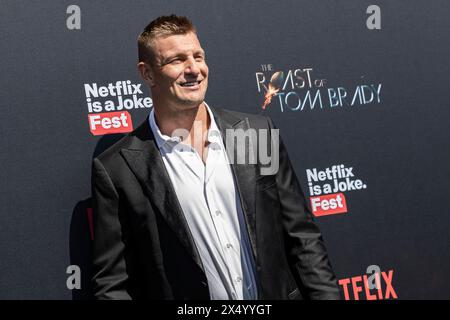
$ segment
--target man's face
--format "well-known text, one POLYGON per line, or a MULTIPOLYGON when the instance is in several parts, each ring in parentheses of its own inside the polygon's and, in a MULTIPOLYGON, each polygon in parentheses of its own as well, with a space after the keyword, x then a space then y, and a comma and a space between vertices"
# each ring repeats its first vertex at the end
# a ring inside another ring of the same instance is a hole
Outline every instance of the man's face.
POLYGON ((154 56, 155 58, 151 67, 153 78, 151 82, 152 92, 153 98, 161 104, 169 104, 173 107, 185 108, 188 107, 197 107, 204 100, 207 88, 208 72, 208 67, 205 60, 205 54, 195 33, 190 32, 182 35, 173 35, 166 37, 160 37, 155 39, 153 44, 154 56))

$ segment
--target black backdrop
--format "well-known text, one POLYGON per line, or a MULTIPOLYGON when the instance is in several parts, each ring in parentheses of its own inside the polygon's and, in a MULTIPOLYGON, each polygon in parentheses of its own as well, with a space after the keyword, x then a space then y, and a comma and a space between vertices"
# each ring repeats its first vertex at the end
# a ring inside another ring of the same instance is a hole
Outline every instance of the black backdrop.
MULTIPOLYGON (((90 130, 85 85, 107 86, 120 80, 142 85, 138 99, 150 96, 137 74, 137 36, 148 22, 160 15, 174 13, 188 16, 194 23, 207 56, 210 74, 207 102, 211 105, 252 113, 261 113, 265 90, 257 81, 264 77, 266 86, 273 72, 283 71, 286 83, 263 113, 274 118, 286 143, 298 177, 307 196, 317 196, 310 193, 308 172, 344 165, 366 186, 359 190, 343 191, 347 208, 345 213, 317 216, 335 270, 343 290, 348 287, 349 299, 368 297, 361 279, 370 265, 379 266, 391 285, 382 280, 382 297, 405 299, 450 298, 449 212, 446 201, 449 197, 449 129, 450 109, 448 96, 450 8, 448 1, 311 1, 228 1, 84 1, 45 1, 1 0, 0 5, 0 121, 0 190, 1 198, 0 233, 0 299, 56 299, 89 298, 90 214, 90 168, 92 158, 124 134, 93 135, 90 130), (81 269, 81 289, 68 289, 66 268, 77 264, 81 269), (372 3, 380 7, 381 29, 370 30, 365 24, 371 15, 365 12, 372 3), (80 9, 80 30, 66 27, 76 16, 68 8, 73 3, 80 9), (301 76, 308 85, 308 73, 314 86, 292 87, 292 80, 301 86, 301 76), (310 99, 320 95, 322 105, 311 103, 310 99), (341 103, 335 93, 348 93, 341 103), (289 78, 289 70, 295 73, 297 77, 289 78)), ((135 127, 145 119, 150 108, 133 108, 128 111, 135 127)), ((311 181, 313 186, 334 182, 328 179, 324 181, 311 181)), ((101 97, 92 100, 103 101, 117 97, 101 97)))

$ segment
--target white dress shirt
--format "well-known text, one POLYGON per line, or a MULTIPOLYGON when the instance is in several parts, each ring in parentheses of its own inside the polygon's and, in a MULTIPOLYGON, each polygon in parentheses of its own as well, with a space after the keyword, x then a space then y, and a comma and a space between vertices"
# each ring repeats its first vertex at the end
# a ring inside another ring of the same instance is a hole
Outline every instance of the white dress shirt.
POLYGON ((217 126, 210 108, 205 104, 211 121, 207 136, 209 143, 207 156, 205 164, 196 150, 189 145, 181 142, 179 137, 170 137, 161 133, 155 121, 154 110, 150 112, 149 121, 164 163, 182 209, 202 261, 207 278, 211 299, 234 300, 239 299, 252 300, 257 299, 257 288, 255 278, 255 265, 240 200, 220 131, 217 126))

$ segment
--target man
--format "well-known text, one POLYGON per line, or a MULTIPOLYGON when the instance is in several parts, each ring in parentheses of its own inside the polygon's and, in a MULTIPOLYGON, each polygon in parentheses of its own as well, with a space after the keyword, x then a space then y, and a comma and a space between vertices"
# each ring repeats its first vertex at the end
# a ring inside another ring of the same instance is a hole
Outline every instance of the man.
MULTIPOLYGON (((312 299, 340 299, 338 288, 320 233, 305 204, 305 199, 282 142, 270 151, 278 155, 278 171, 264 175, 261 161, 234 164, 229 151, 244 152, 237 146, 229 146, 226 137, 229 131, 265 130, 271 133, 275 129, 271 120, 266 117, 235 112, 208 106, 204 101, 208 80, 208 67, 194 27, 187 18, 172 15, 160 17, 150 23, 139 37, 139 72, 151 90, 154 106, 147 120, 139 127, 93 160, 92 181, 95 218, 94 265, 94 289, 96 297, 100 299, 312 299)), ((251 149, 244 155, 250 160, 251 149)))

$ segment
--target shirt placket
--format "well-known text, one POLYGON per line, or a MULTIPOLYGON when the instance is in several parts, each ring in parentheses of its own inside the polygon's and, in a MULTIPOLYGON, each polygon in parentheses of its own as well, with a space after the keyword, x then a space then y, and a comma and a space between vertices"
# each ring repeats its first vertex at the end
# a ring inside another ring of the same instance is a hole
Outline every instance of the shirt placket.
POLYGON ((214 189, 216 180, 214 178, 214 172, 208 170, 214 170, 213 166, 217 165, 220 158, 221 149, 212 150, 208 156, 206 164, 207 170, 206 169, 208 180, 207 178, 205 186, 207 190, 206 194, 208 198, 207 200, 208 208, 211 214, 213 223, 219 240, 223 255, 226 261, 226 265, 229 279, 229 283, 233 299, 241 298, 241 294, 238 294, 238 289, 242 284, 242 276, 239 270, 240 259, 239 246, 236 245, 238 242, 233 235, 225 230, 234 230, 230 222, 230 217, 220 208, 216 205, 214 189))

